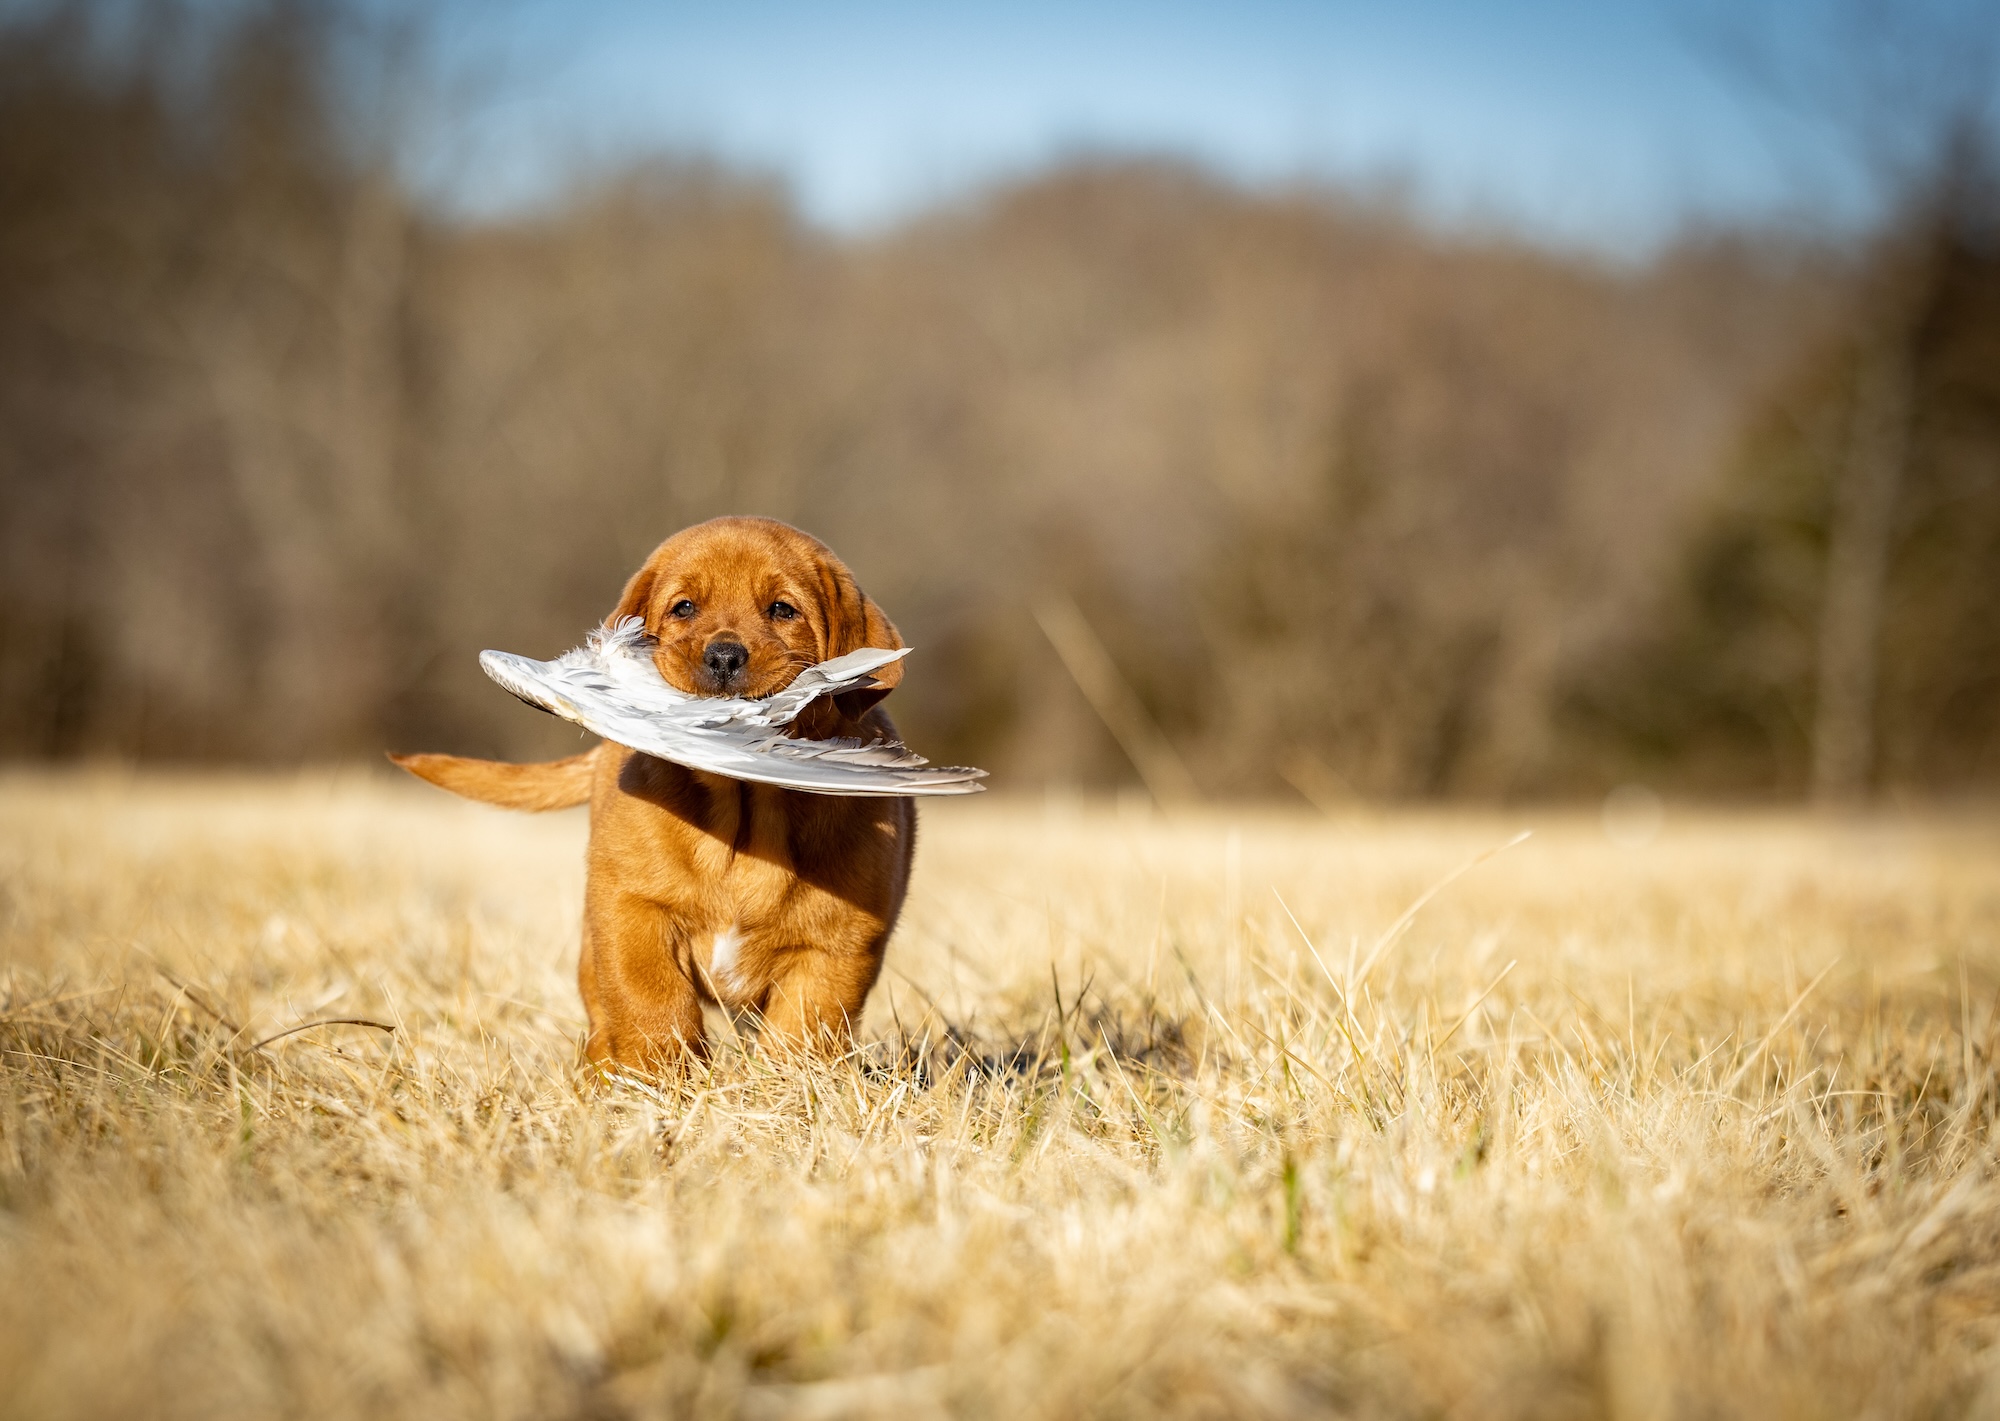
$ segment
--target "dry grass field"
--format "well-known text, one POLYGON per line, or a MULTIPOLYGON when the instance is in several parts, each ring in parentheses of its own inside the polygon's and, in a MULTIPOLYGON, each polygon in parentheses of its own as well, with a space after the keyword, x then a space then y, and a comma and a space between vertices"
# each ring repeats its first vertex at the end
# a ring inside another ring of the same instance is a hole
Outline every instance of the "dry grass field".
POLYGON ((2000 1412, 2000 1186, 1993 1065, 2000 1027, 2000 820, 1673 815, 1648 847, 1608 844, 1595 816, 1541 811, 1332 820, 1265 809, 1166 821, 1112 808, 988 802, 927 809, 915 892, 854 1059, 808 1072, 763 1061, 727 1021, 713 1074, 677 1088, 587 1087, 576 1070, 581 815, 517 818, 369 776, 239 780, 16 775, 0 780, 0 1407, 4 1417, 1115 1416, 1922 1416, 2000 1412), (1533 837, 1446 879, 1527 828, 1533 837))

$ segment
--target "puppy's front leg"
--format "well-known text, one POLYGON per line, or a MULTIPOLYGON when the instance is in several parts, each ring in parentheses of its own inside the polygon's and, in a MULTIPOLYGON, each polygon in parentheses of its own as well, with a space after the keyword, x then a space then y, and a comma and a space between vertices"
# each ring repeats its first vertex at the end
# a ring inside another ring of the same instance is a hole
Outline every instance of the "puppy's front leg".
POLYGON ((759 1040, 783 1051, 807 1050, 834 1056, 851 1046, 853 1028, 858 1025, 867 995, 880 971, 882 943, 869 952, 837 952, 808 947, 786 952, 766 998, 759 1040))
POLYGON ((636 895, 594 886, 587 894, 584 942, 579 965, 579 985, 590 1025, 585 1053, 593 1064, 658 1076, 669 1074, 707 1056, 700 1000, 689 974, 692 965, 677 915, 670 908, 636 895))

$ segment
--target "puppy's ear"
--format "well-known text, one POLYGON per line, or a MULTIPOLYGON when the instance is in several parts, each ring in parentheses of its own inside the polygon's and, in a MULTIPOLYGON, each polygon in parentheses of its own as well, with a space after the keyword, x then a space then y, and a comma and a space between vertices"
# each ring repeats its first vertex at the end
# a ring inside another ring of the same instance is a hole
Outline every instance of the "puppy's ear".
MULTIPOLYGON (((823 570, 822 581, 826 594, 828 660, 864 648, 901 649, 905 644, 887 616, 868 598, 844 567, 829 567, 823 570)), ((840 693, 832 698, 846 719, 859 719, 900 684, 904 666, 899 660, 872 673, 877 687, 840 693)))
POLYGON ((646 617, 659 576, 654 559, 650 558, 627 582, 615 609, 606 619, 606 626, 613 626, 627 617, 646 617))

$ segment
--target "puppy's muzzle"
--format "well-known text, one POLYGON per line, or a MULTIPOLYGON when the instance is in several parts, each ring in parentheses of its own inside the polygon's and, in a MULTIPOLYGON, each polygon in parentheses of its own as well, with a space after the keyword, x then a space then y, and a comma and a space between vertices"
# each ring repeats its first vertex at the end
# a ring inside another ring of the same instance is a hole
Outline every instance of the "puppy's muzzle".
POLYGON ((735 641, 718 640, 705 647, 702 659, 704 671, 716 690, 727 690, 738 679, 749 661, 750 653, 746 647, 735 641))

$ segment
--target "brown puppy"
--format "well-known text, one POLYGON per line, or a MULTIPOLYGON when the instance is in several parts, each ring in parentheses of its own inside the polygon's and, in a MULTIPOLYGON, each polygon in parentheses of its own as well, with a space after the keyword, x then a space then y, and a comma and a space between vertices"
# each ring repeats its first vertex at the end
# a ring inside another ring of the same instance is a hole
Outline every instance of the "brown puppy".
MULTIPOLYGON (((589 1022, 587 1055, 600 1066, 656 1072, 704 1052, 703 1001, 761 1013, 763 1042, 825 1050, 844 1047, 876 977, 905 893, 914 843, 915 809, 911 799, 816 795, 699 772, 607 742, 567 760, 525 766, 428 754, 390 757, 409 772, 469 798, 533 811, 590 802, 585 920, 578 979, 589 1022)), ((693 694, 762 697, 783 688, 806 666, 866 647, 901 648, 901 637, 830 550, 796 529, 762 518, 723 518, 689 528, 662 543, 630 581, 608 622, 637 615, 657 642, 654 660, 667 683, 693 694)), ((792 730, 804 737, 894 738, 894 726, 876 704, 901 678, 898 662, 877 673, 883 687, 816 700, 792 730)))

